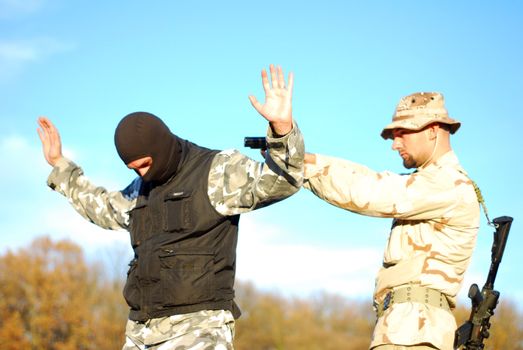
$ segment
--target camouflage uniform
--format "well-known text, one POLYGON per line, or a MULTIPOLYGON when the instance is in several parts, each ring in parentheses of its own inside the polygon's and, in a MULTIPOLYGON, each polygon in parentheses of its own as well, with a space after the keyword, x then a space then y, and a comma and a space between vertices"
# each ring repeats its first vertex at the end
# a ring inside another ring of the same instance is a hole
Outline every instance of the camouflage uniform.
MULTIPOLYGON (((427 287, 443 296, 442 307, 432 305, 419 300, 393 303, 378 317, 371 343, 371 348, 385 344, 401 344, 405 345, 430 344, 439 349, 452 349, 456 322, 448 307, 453 307, 474 247, 479 226, 479 206, 473 186, 454 153, 450 151, 429 165, 418 169, 413 174, 399 175, 387 171, 376 172, 360 164, 325 156, 317 155, 315 164, 305 164, 305 187, 324 200, 338 207, 360 214, 377 217, 394 218, 389 238, 384 252, 383 265, 377 275, 374 294, 375 304, 382 306, 391 292, 403 288, 416 288, 427 287)), ((388 138, 395 127, 418 130, 432 122, 439 121, 451 126, 450 131, 455 132, 460 123, 449 118, 443 106, 443 97, 439 94, 416 94, 402 99, 392 124, 385 129, 381 136, 388 138)))
MULTIPOLYGON (((209 175, 208 195, 211 204, 221 215, 234 215, 243 213, 272 204, 293 194, 301 187, 303 179, 303 162, 304 150, 303 137, 297 126, 293 125, 292 132, 282 137, 275 137, 269 128, 267 138, 268 152, 264 163, 257 162, 234 150, 222 151, 214 157, 209 175)), ((126 329, 127 341, 123 349, 232 349, 232 339, 234 331, 234 319, 230 311, 218 310, 203 310, 194 313, 151 319, 144 323, 129 320, 126 329)), ((75 210, 88 220, 101 227, 109 229, 129 229, 129 212, 135 205, 142 179, 138 178, 123 191, 109 192, 104 188, 93 185, 83 174, 82 169, 68 159, 62 158, 55 166, 48 179, 48 185, 68 198, 75 210)))
POLYGON ((132 350, 153 349, 157 350, 168 349, 184 350, 185 349, 212 349, 229 350, 233 349, 232 342, 234 335, 234 319, 229 311, 219 310, 205 310, 187 314, 175 315, 150 321, 147 328, 143 324, 131 321, 127 322, 126 331, 127 340, 122 350, 132 350))

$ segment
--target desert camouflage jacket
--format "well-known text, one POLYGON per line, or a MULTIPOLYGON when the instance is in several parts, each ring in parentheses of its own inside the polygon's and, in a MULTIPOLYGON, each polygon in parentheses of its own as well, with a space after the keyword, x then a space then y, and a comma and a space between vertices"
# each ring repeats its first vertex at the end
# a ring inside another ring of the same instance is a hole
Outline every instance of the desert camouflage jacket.
MULTIPOLYGON (((271 204, 287 197, 298 191, 303 182, 303 163, 304 149, 303 136, 295 124, 292 131, 283 137, 274 137, 269 127, 267 138, 268 150, 265 162, 258 162, 247 157, 236 150, 226 150, 217 154, 212 163, 209 175, 208 195, 211 203, 218 212, 226 216, 244 213, 271 204)), ((103 228, 110 229, 129 229, 129 212, 135 205, 142 179, 138 178, 123 190, 111 192, 90 182, 79 166, 64 157, 56 164, 48 178, 47 184, 54 190, 67 197, 75 210, 88 220, 103 228)))
MULTIPOLYGON (((392 229, 384 252, 383 267, 377 274, 374 297, 376 303, 382 303, 385 296, 392 288, 412 284, 429 287, 445 294, 451 306, 455 306, 455 298, 460 287, 474 248, 479 224, 479 205, 472 183, 460 165, 456 155, 451 151, 441 157, 434 163, 409 175, 400 175, 389 172, 376 172, 353 162, 317 155, 316 164, 306 164, 304 186, 319 197, 336 206, 353 212, 370 216, 393 218, 392 229)), ((371 347, 383 344, 409 344, 430 343, 441 349, 452 349, 456 324, 452 314, 440 308, 421 303, 406 302, 393 304, 378 320, 374 332, 371 347)))

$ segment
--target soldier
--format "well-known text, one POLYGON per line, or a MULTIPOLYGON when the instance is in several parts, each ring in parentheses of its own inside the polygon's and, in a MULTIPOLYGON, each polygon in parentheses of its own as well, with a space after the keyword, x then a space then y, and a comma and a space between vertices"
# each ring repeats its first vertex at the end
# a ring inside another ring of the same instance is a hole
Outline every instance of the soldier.
POLYGON ((264 163, 254 161, 234 150, 220 152, 195 145, 173 134, 162 120, 149 113, 140 112, 129 114, 120 121, 115 132, 115 144, 119 155, 126 165, 140 176, 122 191, 110 192, 89 182, 79 166, 62 156, 60 138, 57 130, 47 118, 39 118, 39 133, 46 159, 53 169, 48 179, 49 186, 69 199, 74 207, 84 218, 106 229, 129 229, 135 257, 131 262, 124 291, 125 298, 130 308, 124 350, 147 349, 233 349, 234 321, 241 313, 234 300, 235 253, 239 218, 240 214, 277 202, 295 193, 302 186, 304 147, 302 136, 292 117, 291 101, 293 84, 292 72, 286 86, 282 70, 270 65, 271 87, 266 71, 261 72, 266 99, 263 105, 253 96, 249 96, 252 105, 270 124, 267 134, 268 151, 264 163))
POLYGON ((370 349, 452 349, 456 322, 450 310, 455 306, 456 297, 472 254, 479 225, 479 207, 473 184, 459 162, 450 145, 450 135, 456 133, 461 123, 450 118, 444 105, 444 97, 439 93, 415 93, 401 99, 393 116, 392 122, 383 129, 381 136, 385 139, 393 139, 392 149, 398 152, 406 169, 417 169, 410 174, 396 174, 389 172, 376 172, 362 165, 348 161, 320 155, 305 154, 305 187, 324 200, 338 207, 363 215, 379 217, 393 218, 392 227, 384 253, 383 266, 378 273, 375 283, 374 300, 377 320, 370 345, 370 349))

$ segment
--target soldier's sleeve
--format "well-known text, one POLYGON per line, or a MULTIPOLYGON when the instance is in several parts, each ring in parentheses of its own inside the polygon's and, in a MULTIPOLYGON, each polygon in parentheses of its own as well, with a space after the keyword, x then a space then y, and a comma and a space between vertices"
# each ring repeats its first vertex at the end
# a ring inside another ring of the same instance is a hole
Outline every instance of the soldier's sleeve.
POLYGON ((56 164, 48 178, 47 183, 50 188, 60 193, 66 197, 75 210, 87 220, 103 228, 116 230, 121 229, 127 229, 129 225, 129 216, 128 212, 135 206, 138 182, 134 181, 125 190, 110 192, 104 188, 93 185, 84 175, 82 169, 73 162, 65 158, 61 158, 56 164))
POLYGON ((389 172, 376 172, 362 165, 346 160, 316 154, 316 164, 305 164, 305 174, 304 187, 312 192, 317 196, 331 204, 344 209, 366 215, 381 217, 389 217, 414 220, 424 220, 443 216, 460 203, 460 184, 440 178, 431 177, 431 174, 421 174, 417 173, 402 175, 389 172))
POLYGON ((297 125, 293 123, 293 130, 283 137, 276 137, 269 128, 267 135, 268 150, 264 162, 258 162, 242 154, 236 150, 222 151, 216 155, 211 166, 209 177, 208 195, 212 205, 223 215, 233 215, 246 212, 269 205, 288 197, 299 190, 303 181, 303 169, 304 147, 303 137, 297 125))

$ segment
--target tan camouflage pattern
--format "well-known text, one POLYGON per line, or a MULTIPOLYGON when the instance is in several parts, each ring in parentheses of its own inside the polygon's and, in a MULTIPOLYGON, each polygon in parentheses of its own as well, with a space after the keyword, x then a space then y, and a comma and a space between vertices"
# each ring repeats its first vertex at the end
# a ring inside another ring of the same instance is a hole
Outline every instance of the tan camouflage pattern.
POLYGON ((419 130, 432 123, 437 122, 450 125, 450 131, 452 135, 457 131, 461 124, 460 122, 449 117, 447 110, 444 105, 444 98, 442 94, 437 92, 419 92, 404 97, 399 101, 392 119, 392 123, 386 126, 380 135, 385 139, 392 138, 392 130, 398 128, 413 130, 419 130))
MULTIPOLYGON (((460 288, 474 248, 479 227, 479 205, 472 183, 460 165, 456 156, 451 150, 432 164, 409 175, 400 175, 389 172, 376 172, 362 165, 348 161, 316 154, 316 164, 306 164, 304 186, 319 197, 336 206, 360 214, 377 217, 394 218, 393 225, 384 253, 383 268, 379 271, 376 279, 374 296, 375 302, 380 303, 392 288, 407 284, 419 284, 445 293, 451 306, 455 307, 455 298, 460 288)), ((377 321, 371 345, 392 344, 411 345, 429 342, 439 349, 452 349, 456 324, 452 313, 426 304, 408 302, 392 305, 377 321)))
POLYGON ((219 310, 205 310, 193 313, 172 316, 151 320, 145 323, 128 320, 126 327, 126 342, 122 350, 148 349, 163 350, 216 349, 233 350, 234 326, 234 319, 232 315, 229 311, 219 310))

